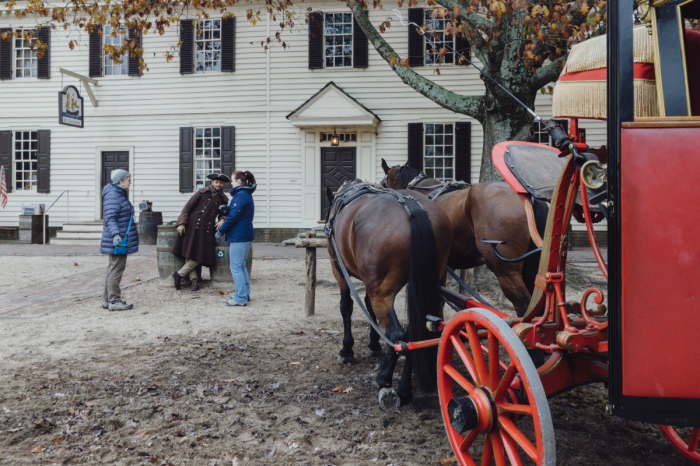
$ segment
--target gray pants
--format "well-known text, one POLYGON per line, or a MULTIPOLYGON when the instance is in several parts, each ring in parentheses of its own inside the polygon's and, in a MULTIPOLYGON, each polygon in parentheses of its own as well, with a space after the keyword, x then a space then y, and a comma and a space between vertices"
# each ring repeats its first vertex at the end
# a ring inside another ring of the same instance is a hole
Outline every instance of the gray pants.
POLYGON ((199 264, 200 263, 193 260, 188 259, 185 264, 178 272, 179 275, 184 278, 189 275, 191 280, 197 279, 196 269, 199 264))
POLYGON ((103 295, 103 302, 114 303, 121 301, 121 293, 120 284, 126 265, 127 255, 113 255, 109 255, 109 260, 103 295))

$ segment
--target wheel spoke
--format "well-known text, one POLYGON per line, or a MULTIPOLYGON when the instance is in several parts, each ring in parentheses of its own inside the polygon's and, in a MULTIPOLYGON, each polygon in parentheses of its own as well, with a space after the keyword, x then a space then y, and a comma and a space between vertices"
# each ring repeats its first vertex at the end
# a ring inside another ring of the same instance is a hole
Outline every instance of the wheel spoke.
POLYGON ((477 385, 482 385, 479 378, 477 373, 475 364, 472 358, 467 351, 460 339, 453 335, 450 338, 454 348, 457 352, 472 378, 477 385))
POLYGON ((490 466, 492 463, 493 449, 491 441, 491 434, 487 434, 484 443, 484 448, 482 457, 481 466, 490 466))
POLYGON ((517 446, 513 440, 508 434, 508 433, 501 429, 499 429, 499 433, 504 444, 504 448, 512 466, 523 466, 523 463, 517 450, 517 446))
POLYGON ((694 453, 696 452, 700 438, 700 428, 696 427, 697 428, 693 428, 693 429, 690 439, 688 443, 688 451, 694 453))
POLYGON ((500 426, 527 454, 533 461, 536 461, 537 455, 537 450, 535 447, 510 419, 504 416, 499 416, 498 420, 500 426))
POLYGON ((493 333, 488 333, 488 338, 489 371, 489 388, 492 392, 496 390, 500 377, 500 370, 499 343, 496 337, 493 333))
POLYGON ((490 434, 496 466, 507 466, 506 460, 504 452, 504 446, 502 441, 500 437, 497 433, 495 433, 491 435, 490 434))
POLYGON ((517 373, 517 370, 515 366, 513 361, 511 361, 505 373, 501 379, 496 390, 494 394, 493 399, 497 402, 504 397, 506 392, 514 378, 517 373))
POLYGON ((501 413, 511 413, 525 415, 532 415, 532 408, 530 405, 512 404, 508 403, 498 404, 499 411, 499 415, 501 413))
POLYGON ((463 442, 460 445, 460 451, 462 452, 466 452, 473 443, 479 434, 479 431, 476 429, 470 431, 468 435, 464 438, 463 442))
POLYGON ((469 338, 470 345, 472 350, 472 354, 480 380, 480 385, 485 386, 488 384, 488 373, 480 342, 478 337, 475 325, 470 322, 465 324, 465 325, 469 338))
MULTIPOLYGON (((500 360, 500 356, 499 359, 499 364, 501 368, 505 371, 507 369, 507 365, 502 361, 500 360)), ((482 344, 481 347, 482 347, 482 351, 486 354, 489 355, 490 353, 487 347, 482 344)))
POLYGON ((450 376, 453 380, 469 393, 476 387, 472 384, 453 367, 450 365, 444 365, 443 368, 444 372, 450 376))

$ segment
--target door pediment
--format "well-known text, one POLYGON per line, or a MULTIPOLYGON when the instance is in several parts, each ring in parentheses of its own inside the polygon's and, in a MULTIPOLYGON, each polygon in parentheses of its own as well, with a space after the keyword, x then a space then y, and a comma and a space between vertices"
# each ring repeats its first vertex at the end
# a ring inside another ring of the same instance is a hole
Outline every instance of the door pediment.
POLYGON ((333 127, 353 127, 359 129, 375 130, 381 121, 379 117, 339 87, 334 82, 330 82, 318 92, 312 96, 302 105, 287 116, 288 120, 295 126, 301 129, 319 129, 333 127))

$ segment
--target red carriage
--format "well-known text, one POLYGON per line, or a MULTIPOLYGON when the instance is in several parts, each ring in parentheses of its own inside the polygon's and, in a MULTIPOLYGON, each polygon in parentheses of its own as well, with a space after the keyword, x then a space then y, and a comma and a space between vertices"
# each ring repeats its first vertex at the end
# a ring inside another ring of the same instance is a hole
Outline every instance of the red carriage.
MULTIPOLYGON (((559 89, 559 115, 571 118, 570 136, 552 122, 548 128, 557 148, 524 142, 504 142, 495 147, 492 158, 500 173, 527 205, 538 195, 552 200, 545 232, 540 238, 532 227, 533 240, 543 249, 535 291, 525 316, 515 319, 477 301, 443 290, 444 298, 462 311, 447 323, 433 320, 427 324, 442 331, 438 356, 438 379, 441 410, 450 442, 460 465, 555 464, 555 440, 547 398, 575 387, 604 380, 609 385, 609 410, 623 419, 656 423, 681 455, 700 465, 700 371, 696 365, 700 347, 700 212, 695 203, 700 194, 700 164, 695 143, 700 137, 700 84, 694 71, 700 64, 693 56, 700 34, 681 27, 686 20, 700 19, 700 1, 654 0, 643 4, 642 15, 650 17, 650 32, 632 25, 633 0, 609 2, 608 36, 585 46, 603 48, 602 63, 577 70, 573 54, 559 89), (566 302, 564 286, 568 227, 578 199, 598 263, 609 284, 607 297, 598 289, 589 289, 577 307, 566 302), (579 117, 607 119, 608 146, 598 151, 589 148, 577 123, 579 117), (608 221, 608 265, 604 260, 593 231, 592 219, 604 213, 608 221), (570 99, 578 93, 588 99, 598 94, 600 104, 588 102, 585 109, 570 99), (548 355, 546 362, 537 369, 529 356, 538 349, 548 355), (546 171, 558 173, 555 184, 547 184, 546 171), (634 51, 633 37, 650 47, 634 51)), ((435 342, 409 343, 408 349, 419 349, 435 342)))

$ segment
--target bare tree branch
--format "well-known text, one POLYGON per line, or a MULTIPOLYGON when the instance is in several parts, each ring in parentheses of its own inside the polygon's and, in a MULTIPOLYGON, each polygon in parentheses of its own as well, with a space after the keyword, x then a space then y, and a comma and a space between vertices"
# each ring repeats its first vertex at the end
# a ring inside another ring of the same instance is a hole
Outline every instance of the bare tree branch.
POLYGON ((548 84, 557 80, 565 62, 568 57, 568 53, 551 62, 549 65, 540 68, 534 73, 533 80, 533 87, 537 89, 541 88, 548 84))
POLYGON ((450 91, 419 74, 409 67, 401 65, 401 58, 382 36, 372 24, 366 12, 358 1, 351 6, 351 0, 347 0, 348 7, 352 9, 358 24, 367 36, 369 41, 395 72, 405 83, 424 96, 441 106, 451 111, 469 116, 482 122, 483 108, 483 96, 463 96, 450 91))

